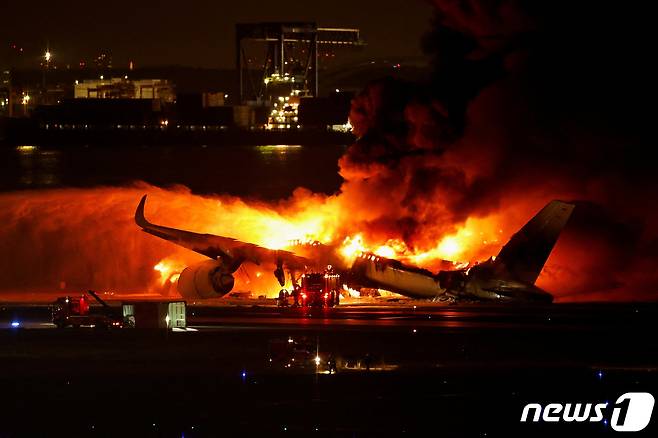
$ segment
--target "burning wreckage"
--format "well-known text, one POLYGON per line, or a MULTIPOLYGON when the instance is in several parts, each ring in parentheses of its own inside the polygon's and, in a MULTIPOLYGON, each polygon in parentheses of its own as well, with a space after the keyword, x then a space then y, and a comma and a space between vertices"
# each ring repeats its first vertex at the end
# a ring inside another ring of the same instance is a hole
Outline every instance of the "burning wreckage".
POLYGON ((404 264, 400 261, 379 256, 369 252, 360 252, 351 265, 338 255, 337 247, 316 242, 302 253, 268 248, 227 237, 192 232, 153 224, 144 217, 146 194, 141 200, 135 213, 135 222, 143 231, 201 254, 210 259, 184 268, 178 279, 177 288, 183 297, 189 299, 219 298, 229 293, 234 288, 234 273, 246 262, 275 265, 274 275, 282 287, 286 284, 286 271, 294 288, 305 273, 321 271, 330 265, 341 274, 346 288, 355 289, 364 287, 382 289, 417 299, 457 301, 462 300, 483 300, 552 303, 552 295, 535 286, 535 282, 574 209, 574 204, 553 200, 542 209, 505 244, 497 256, 480 263, 454 270, 442 270, 435 274, 427 270, 404 264))

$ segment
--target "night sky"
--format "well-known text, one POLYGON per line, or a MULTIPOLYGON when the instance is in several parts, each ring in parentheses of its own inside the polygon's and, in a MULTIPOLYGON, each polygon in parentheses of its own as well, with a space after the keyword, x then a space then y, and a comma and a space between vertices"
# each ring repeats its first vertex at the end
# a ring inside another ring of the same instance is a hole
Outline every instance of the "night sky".
POLYGON ((76 64, 81 59, 88 60, 102 50, 110 50, 115 67, 123 67, 132 59, 137 66, 170 65, 229 68, 234 64, 234 25, 239 22, 284 21, 314 21, 324 27, 359 27, 368 46, 357 54, 358 58, 411 57, 421 56, 420 39, 429 28, 432 7, 423 0, 398 1, 385 3, 375 0, 334 0, 330 2, 253 0, 249 1, 226 1, 194 0, 190 1, 164 0, 93 2, 78 0, 21 2, 10 0, 0 4, 0 41, 2 45, 0 65, 8 62, 8 46, 13 42, 25 48, 23 64, 39 63, 38 57, 49 43, 59 65, 76 64))

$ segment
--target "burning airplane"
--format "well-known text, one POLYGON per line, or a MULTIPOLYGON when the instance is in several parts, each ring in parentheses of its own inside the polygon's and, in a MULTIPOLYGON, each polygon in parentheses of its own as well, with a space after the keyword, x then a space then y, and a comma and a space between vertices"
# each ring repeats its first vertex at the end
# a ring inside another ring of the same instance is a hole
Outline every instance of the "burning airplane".
POLYGON ((560 201, 551 201, 519 231, 510 240, 501 250, 497 257, 492 257, 483 263, 451 271, 444 270, 435 275, 429 271, 366 252, 360 253, 350 267, 347 260, 340 261, 335 247, 315 243, 309 255, 302 256, 290 251, 268 248, 226 237, 209 234, 201 234, 154 224, 147 220, 144 213, 146 194, 141 200, 135 213, 135 222, 143 231, 201 254, 210 259, 185 268, 177 281, 178 290, 183 297, 191 299, 217 298, 228 294, 234 287, 234 274, 246 261, 258 265, 269 263, 275 265, 274 275, 282 287, 286 284, 286 270, 293 283, 309 268, 331 262, 346 273, 350 288, 369 287, 387 290, 413 298, 437 300, 475 300, 551 302, 553 297, 534 284, 574 208, 573 204, 560 201))
POLYGON ((372 254, 361 254, 352 267, 352 271, 358 279, 370 286, 385 289, 410 297, 424 299, 517 301, 540 302, 552 302, 553 296, 534 285, 561 232, 574 209, 574 205, 559 201, 551 201, 519 231, 510 240, 501 250, 498 256, 490 258, 485 262, 455 270, 443 270, 435 275, 426 270, 411 266, 406 266, 398 261, 389 259, 372 254))

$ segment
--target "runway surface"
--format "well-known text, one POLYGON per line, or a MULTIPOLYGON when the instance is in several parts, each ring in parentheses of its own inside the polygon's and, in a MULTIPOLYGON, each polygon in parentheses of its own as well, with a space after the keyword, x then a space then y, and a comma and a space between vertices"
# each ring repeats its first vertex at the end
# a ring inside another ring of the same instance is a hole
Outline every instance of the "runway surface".
MULTIPOLYGON (((2 410, 9 436, 48 435, 49 428, 61 429, 61 417, 74 414, 78 420, 67 426, 70 436, 215 436, 219 435, 412 436, 507 436, 511 433, 552 436, 559 433, 585 436, 611 433, 610 427, 601 422, 571 423, 520 423, 521 410, 527 403, 615 401, 624 392, 658 390, 658 353, 655 338, 658 305, 633 303, 558 305, 538 307, 391 303, 341 306, 325 310, 283 309, 246 302, 238 306, 189 305, 187 323, 197 331, 178 333, 134 330, 54 329, 49 323, 49 308, 43 305, 5 305, 0 308, 0 382, 4 393, 2 410), (39 412, 44 421, 30 422, 33 412, 39 412), (334 361, 337 373, 327 375, 334 361), (10 328, 18 320, 20 328, 10 328)), ((646 431, 656 432, 653 422, 646 431)))

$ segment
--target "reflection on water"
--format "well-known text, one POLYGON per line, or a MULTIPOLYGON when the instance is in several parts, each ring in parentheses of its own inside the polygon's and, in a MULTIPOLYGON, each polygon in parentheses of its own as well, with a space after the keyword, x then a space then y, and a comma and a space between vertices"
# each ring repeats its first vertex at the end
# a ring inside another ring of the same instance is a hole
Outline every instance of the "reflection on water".
POLYGON ((54 186, 59 184, 59 160, 58 162, 59 151, 51 150, 42 150, 36 146, 30 145, 22 145, 15 148, 18 155, 18 160, 21 172, 19 180, 20 185, 24 187, 32 187, 30 186, 43 187, 54 186))
POLYGON ((74 147, 44 148, 40 146, 24 145, 15 147, 0 147, 0 161, 2 165, 0 176, 0 190, 5 191, 11 190, 58 187, 90 187, 102 185, 126 185, 140 180, 159 186, 180 185, 188 187, 197 193, 221 193, 265 199, 276 199, 288 197, 296 187, 305 187, 315 192, 332 194, 339 189, 342 180, 338 174, 337 160, 345 152, 346 146, 264 145, 256 146, 188 146, 74 147))
POLYGON ((284 155, 290 152, 298 152, 303 147, 300 145, 260 145, 255 147, 260 153, 264 155, 268 155, 275 154, 284 155))
POLYGON ((34 152, 37 148, 36 146, 30 145, 20 145, 22 146, 17 146, 16 149, 19 153, 30 154, 34 152))
POLYGON ((284 162, 290 159, 290 154, 300 154, 304 148, 300 145, 260 145, 254 147, 261 156, 262 160, 267 163, 270 163, 274 160, 284 162))

